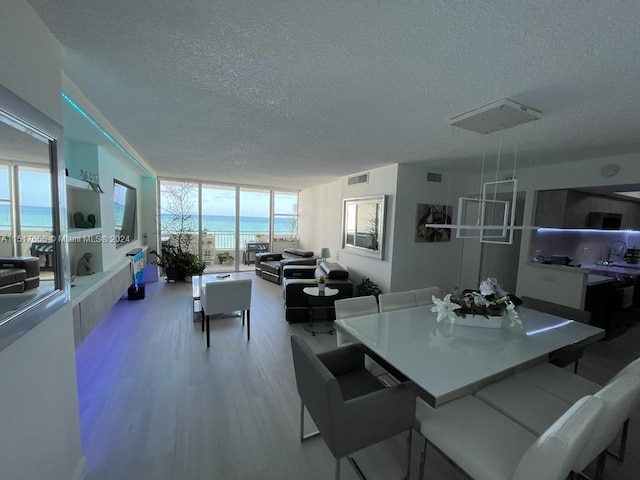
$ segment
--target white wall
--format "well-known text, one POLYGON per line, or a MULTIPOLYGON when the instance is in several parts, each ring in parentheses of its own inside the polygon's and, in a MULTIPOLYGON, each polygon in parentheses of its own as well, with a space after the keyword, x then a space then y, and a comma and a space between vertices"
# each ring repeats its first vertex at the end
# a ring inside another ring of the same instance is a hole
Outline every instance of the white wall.
MULTIPOLYGON (((0 393, 2 406, 0 410, 0 478, 8 480, 68 480, 83 467, 79 428, 72 318, 69 304, 0 352, 0 393)), ((2 0, 0 20, 0 83, 60 123, 62 118, 60 100, 61 78, 60 46, 25 0, 2 0)))
POLYGON ((416 204, 452 205, 453 209, 453 219, 455 223, 458 197, 469 192, 466 176, 457 172, 453 178, 451 173, 442 173, 442 183, 427 182, 427 168, 399 165, 398 174, 398 187, 395 220, 393 262, 391 288, 393 292, 438 285, 444 291, 459 285, 459 277, 462 258, 462 240, 456 239, 454 230, 450 242, 415 242, 416 204))
POLYGON ((101 201, 101 222, 104 236, 115 235, 113 193, 114 178, 136 189, 137 196, 136 207, 136 239, 127 244, 117 248, 115 242, 110 241, 104 244, 102 252, 103 258, 103 269, 107 270, 117 263, 121 263, 127 252, 131 250, 142 246, 142 232, 141 228, 142 208, 142 177, 121 161, 99 146, 98 151, 98 165, 100 184, 105 193, 101 201))
POLYGON ((67 305, 0 353, 0 389, 2 398, 0 412, 0 478, 10 480, 71 479, 82 457, 80 443, 73 332, 70 326, 71 306, 67 305))
POLYGON ((341 182, 335 182, 306 189, 300 192, 298 209, 299 215, 299 228, 300 248, 313 251, 319 255, 322 247, 329 247, 331 254, 329 261, 340 262, 341 211, 342 205, 341 182))

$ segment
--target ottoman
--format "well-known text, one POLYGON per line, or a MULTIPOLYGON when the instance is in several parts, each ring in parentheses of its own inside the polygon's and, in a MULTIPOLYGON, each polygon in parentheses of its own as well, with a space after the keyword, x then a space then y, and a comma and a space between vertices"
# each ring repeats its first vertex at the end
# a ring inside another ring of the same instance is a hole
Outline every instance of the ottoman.
POLYGON ((261 267, 261 276, 262 278, 277 284, 279 285, 282 282, 280 281, 281 261, 279 260, 271 260, 267 261, 263 261, 260 263, 261 267))
POLYGON ((24 283, 22 291, 37 288, 39 284, 40 262, 39 258, 27 256, 19 257, 10 257, 0 256, 0 270, 4 269, 13 270, 20 269, 26 273, 22 279, 24 283))
POLYGON ((22 293, 24 290, 24 281, 26 277, 26 273, 24 269, 18 268, 0 268, 0 294, 7 293, 22 293))

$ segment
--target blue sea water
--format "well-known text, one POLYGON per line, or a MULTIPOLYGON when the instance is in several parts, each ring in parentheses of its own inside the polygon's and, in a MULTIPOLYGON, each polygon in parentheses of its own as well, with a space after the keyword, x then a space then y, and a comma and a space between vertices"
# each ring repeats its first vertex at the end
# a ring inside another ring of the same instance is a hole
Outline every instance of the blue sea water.
MULTIPOLYGON (((21 206, 21 223, 23 231, 52 231, 52 212, 50 207, 21 206)), ((203 229, 211 233, 231 233, 235 231, 235 217, 227 216, 203 215, 202 224, 203 229)), ((269 217, 251 217, 240 217, 240 232, 244 234, 269 233, 269 217)), ((290 217, 275 217, 274 233, 277 237, 291 234, 290 223, 290 217)), ((10 212, 9 205, 5 203, 0 203, 0 230, 8 230, 10 226, 10 212)), ((116 222, 122 222, 122 212, 116 209, 116 222)), ((163 223, 167 224, 168 218, 163 215, 163 223)), ((197 231, 197 218, 193 225, 197 231)))
MULTIPOLYGON (((52 209, 49 207, 25 206, 21 206, 20 213, 22 231, 46 231, 50 232, 52 229, 52 209)), ((10 208, 8 203, 0 203, 0 230, 7 231, 10 229, 11 221, 10 208)))

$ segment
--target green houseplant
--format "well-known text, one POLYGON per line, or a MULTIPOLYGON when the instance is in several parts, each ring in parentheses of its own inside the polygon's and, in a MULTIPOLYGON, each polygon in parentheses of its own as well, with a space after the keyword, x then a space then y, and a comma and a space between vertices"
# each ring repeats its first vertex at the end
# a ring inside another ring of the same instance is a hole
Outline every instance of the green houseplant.
POLYGON ((229 265, 233 263, 234 257, 227 251, 223 251, 225 252, 220 252, 216 254, 217 257, 221 265, 229 265))
POLYGON ((364 296, 373 295, 377 299, 382 292, 378 285, 376 284, 367 277, 363 277, 361 283, 356 286, 356 296, 364 296))
POLYGON ((165 242, 162 245, 160 255, 156 250, 149 252, 156 255, 157 259, 157 263, 165 272, 168 281, 174 280, 183 280, 188 276, 199 275, 203 273, 206 265, 197 255, 165 242))

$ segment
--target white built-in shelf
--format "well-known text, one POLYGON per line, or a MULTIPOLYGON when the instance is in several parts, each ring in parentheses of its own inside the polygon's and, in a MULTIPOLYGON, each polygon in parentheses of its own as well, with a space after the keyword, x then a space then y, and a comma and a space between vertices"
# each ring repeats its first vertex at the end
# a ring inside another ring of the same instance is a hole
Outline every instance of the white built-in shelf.
POLYGON ((102 234, 102 228, 97 227, 95 228, 75 228, 69 229, 68 237, 73 239, 88 238, 96 236, 102 234))
POLYGON ((66 184, 67 188, 75 190, 86 190, 93 191, 90 184, 87 182, 71 177, 66 177, 66 184))

